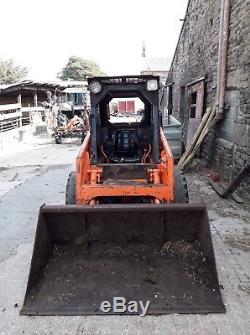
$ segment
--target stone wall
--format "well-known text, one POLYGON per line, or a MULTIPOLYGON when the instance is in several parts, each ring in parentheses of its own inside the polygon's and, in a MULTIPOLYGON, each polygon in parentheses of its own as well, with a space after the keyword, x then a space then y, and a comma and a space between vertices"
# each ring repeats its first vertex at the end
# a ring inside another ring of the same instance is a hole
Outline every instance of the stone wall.
MULTIPOLYGON (((213 168, 218 170, 223 178, 227 180, 232 179, 249 160, 250 149, 249 144, 250 117, 249 86, 249 51, 250 27, 248 20, 249 0, 231 0, 230 29, 228 60, 228 71, 225 101, 225 116, 210 133, 207 137, 202 147, 201 155, 213 168)), ((188 112, 187 103, 186 84, 205 76, 205 89, 204 112, 208 106, 214 106, 216 102, 218 49, 220 18, 220 6, 221 0, 190 0, 176 50, 168 76, 167 83, 173 83, 173 113, 184 125, 184 135, 187 130, 188 112)))

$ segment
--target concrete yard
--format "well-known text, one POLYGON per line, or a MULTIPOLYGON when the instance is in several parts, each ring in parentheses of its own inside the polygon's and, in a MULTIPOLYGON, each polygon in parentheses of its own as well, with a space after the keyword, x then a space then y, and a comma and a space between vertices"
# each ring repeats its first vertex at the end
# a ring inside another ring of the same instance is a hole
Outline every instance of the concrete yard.
POLYGON ((174 315, 138 317, 132 316, 44 317, 35 317, 19 316, 25 292, 28 276, 39 207, 43 204, 64 204, 65 198, 65 184, 69 172, 74 169, 74 160, 79 149, 79 143, 73 142, 57 145, 48 139, 34 146, 15 153, 0 153, 0 307, 0 335, 37 334, 41 335, 58 334, 78 335, 83 334, 144 334, 185 334, 213 335, 218 334, 245 335, 249 334, 250 324, 250 260, 249 256, 250 248, 250 229, 249 202, 246 198, 242 205, 237 204, 232 200, 222 200, 209 185, 207 171, 199 168, 197 164, 193 164, 193 169, 189 169, 187 175, 191 202, 205 202, 208 207, 218 273, 224 302, 227 310, 226 314, 200 315, 174 315))

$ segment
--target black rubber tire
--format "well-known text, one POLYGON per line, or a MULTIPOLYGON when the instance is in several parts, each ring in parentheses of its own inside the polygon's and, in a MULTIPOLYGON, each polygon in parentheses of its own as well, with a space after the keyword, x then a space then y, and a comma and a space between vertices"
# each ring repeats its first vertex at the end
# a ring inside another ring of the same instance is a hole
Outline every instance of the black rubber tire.
POLYGON ((55 136, 55 143, 57 144, 61 144, 62 141, 60 136, 55 136))
POLYGON ((86 133, 82 132, 81 137, 81 143, 83 143, 85 138, 85 134, 86 133))
POLYGON ((66 199, 65 203, 68 205, 75 205, 76 203, 76 172, 74 171, 70 173, 68 179, 67 178, 66 191, 66 199))
POLYGON ((189 201, 188 191, 186 179, 182 172, 176 169, 174 175, 175 182, 174 191, 174 203, 188 203, 189 201))

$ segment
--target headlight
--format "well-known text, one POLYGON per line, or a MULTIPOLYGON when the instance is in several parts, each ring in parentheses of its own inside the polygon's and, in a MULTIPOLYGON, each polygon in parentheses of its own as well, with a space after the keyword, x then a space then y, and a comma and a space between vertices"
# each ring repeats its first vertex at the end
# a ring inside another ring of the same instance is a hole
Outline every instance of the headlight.
POLYGON ((101 92, 102 88, 101 82, 100 84, 98 81, 92 81, 89 85, 89 89, 92 93, 96 94, 101 92))
POLYGON ((154 91, 158 89, 158 83, 156 79, 151 79, 147 81, 147 90, 150 91, 154 91))

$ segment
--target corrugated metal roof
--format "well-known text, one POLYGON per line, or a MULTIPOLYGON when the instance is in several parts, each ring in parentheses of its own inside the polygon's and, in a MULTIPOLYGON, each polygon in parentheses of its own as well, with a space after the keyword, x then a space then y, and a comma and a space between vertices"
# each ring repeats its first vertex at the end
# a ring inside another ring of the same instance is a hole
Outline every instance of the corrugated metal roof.
POLYGON ((15 87, 19 88, 20 87, 34 86, 44 88, 57 88, 61 90, 72 87, 73 88, 78 88, 82 89, 87 87, 87 81, 60 81, 62 80, 54 81, 40 81, 28 80, 25 80, 11 84, 1 84, 0 87, 0 91, 5 90, 11 89, 15 87))
POLYGON ((45 88, 54 88, 63 89, 68 86, 66 85, 64 85, 63 82, 59 83, 60 82, 53 82, 39 81, 26 80, 15 83, 6 85, 0 85, 0 91, 8 91, 9 89, 26 87, 34 86, 40 88, 38 87, 45 88))
POLYGON ((66 81, 60 81, 57 83, 61 84, 61 83, 67 87, 87 87, 87 83, 88 85, 87 81, 80 81, 68 80, 66 81))
POLYGON ((85 93, 86 91, 87 90, 82 87, 69 87, 63 90, 65 91, 62 92, 67 93, 85 93))

